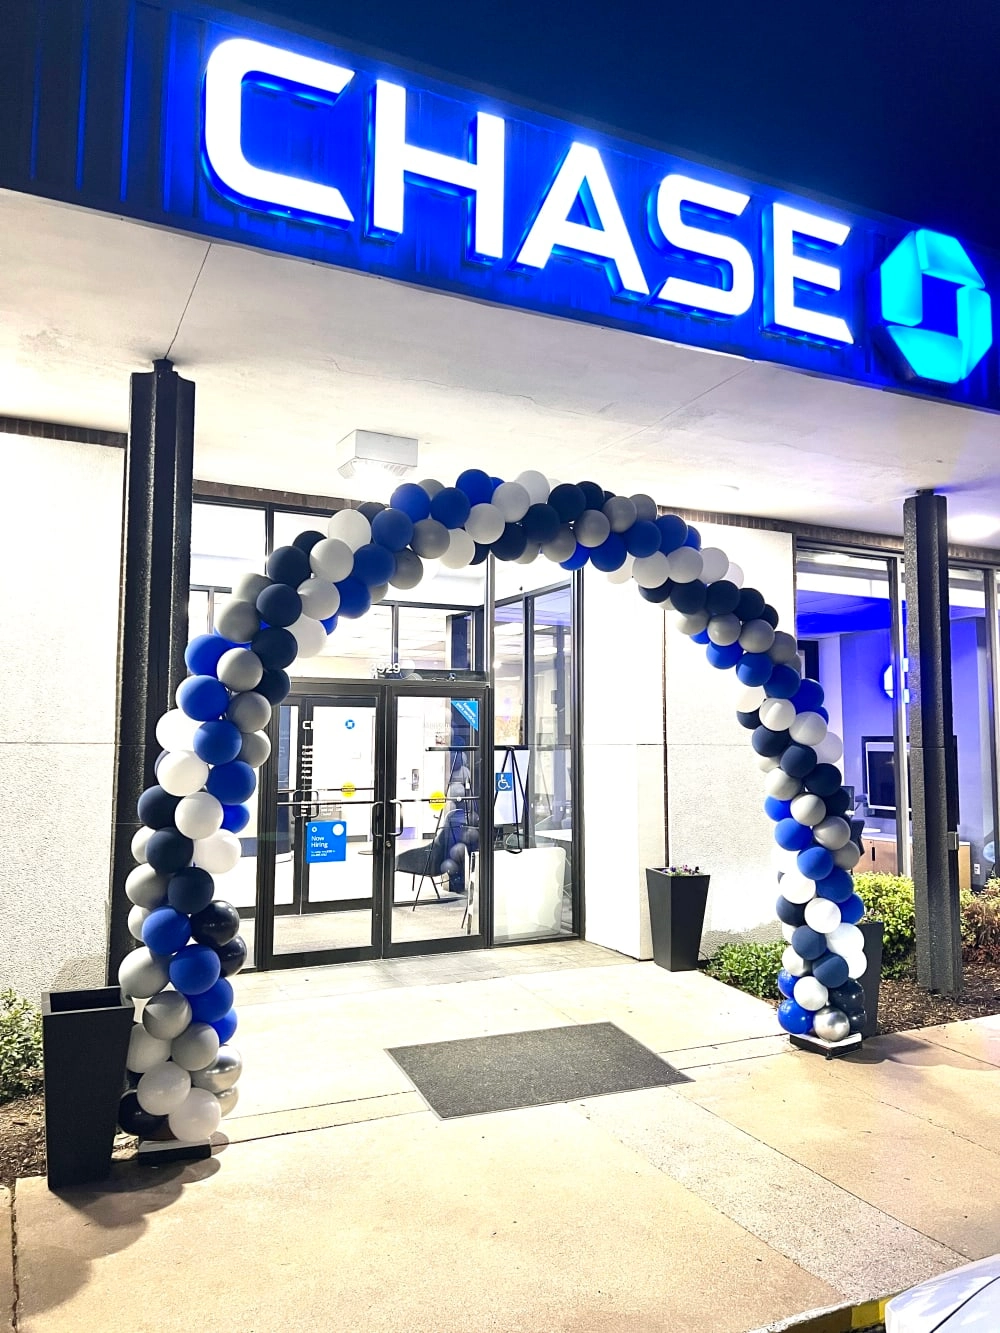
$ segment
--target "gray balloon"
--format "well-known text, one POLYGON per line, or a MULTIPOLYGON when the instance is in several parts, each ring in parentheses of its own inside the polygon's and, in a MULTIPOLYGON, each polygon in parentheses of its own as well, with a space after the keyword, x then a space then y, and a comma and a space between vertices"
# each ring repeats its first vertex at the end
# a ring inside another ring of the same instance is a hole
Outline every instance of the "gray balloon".
POLYGON ((412 589, 420 583, 424 573, 422 561, 416 553, 408 548, 396 552, 396 565, 395 570, 389 581, 392 586, 402 590, 412 589))
POLYGON ((234 696, 225 715, 243 732, 258 732, 266 726, 271 714, 271 703, 261 694, 251 691, 234 696))
POLYGON ((444 484, 438 480, 434 479, 427 479, 419 482, 418 484, 428 495, 432 499, 444 488, 444 484))
POLYGON ((272 580, 262 574, 250 571, 243 574, 235 581, 232 591, 234 600, 247 602, 254 606, 261 592, 271 585, 272 580))
POLYGON ((388 592, 388 584, 382 584, 368 589, 372 606, 384 600, 388 592))
POLYGON ((255 607, 248 602, 234 599, 224 605, 218 613, 215 620, 215 629, 225 638, 236 644, 248 643, 260 629, 261 621, 255 607))
POLYGON ((228 1045, 222 1045, 215 1060, 205 1068, 191 1073, 192 1086, 203 1088, 217 1095, 233 1087, 240 1077, 242 1070, 242 1058, 238 1050, 228 1045))
POLYGON ((436 558, 442 555, 448 548, 450 540, 449 530, 441 523, 434 519, 428 518, 418 521, 414 526, 414 532, 411 544, 414 551, 423 558, 436 558))
POLYGON ((576 521, 574 527, 575 538, 581 545, 591 548, 595 548, 603 543, 609 535, 611 530, 609 519, 599 510, 586 510, 576 521))
POLYGON ((548 559, 558 562, 566 560, 575 552, 577 542, 572 529, 569 524, 562 524, 556 537, 550 542, 543 545, 542 552, 548 559))
POLYGON ((603 507, 603 513, 609 520, 612 532, 621 533, 627 531, 637 519, 636 507, 631 500, 623 496, 612 496, 603 507))
POLYGON ((239 1088, 235 1086, 215 1094, 221 1108, 222 1117, 229 1115, 235 1108, 239 1098, 239 1088))
POLYGON ((832 1007, 827 1007, 816 1012, 813 1019, 813 1030, 816 1036, 828 1042, 837 1042, 842 1040, 850 1034, 850 1023, 846 1015, 841 1011, 832 1007))
POLYGON ((541 548, 537 543, 529 542, 521 556, 514 562, 521 565, 530 565, 538 556, 541 548))
POLYGON ((739 638, 740 645, 748 652, 768 652, 774 641, 775 633, 772 626, 766 620, 750 620, 745 623, 739 638))
POLYGON ((130 901, 138 907, 151 910, 159 907, 165 902, 167 893, 167 877, 157 873, 147 864, 143 863, 135 867, 128 875, 125 882, 125 892, 130 901))
POLYGON ((649 496, 643 493, 638 493, 630 497, 631 501, 635 508, 638 519, 649 521, 655 520, 657 516, 657 507, 655 501, 649 496))
POLYGON ((219 661, 216 674, 219 680, 229 688, 238 692, 254 690, 263 677, 263 666, 258 656, 249 649, 233 648, 222 655, 219 661))
POLYGON ((259 769, 266 761, 271 754, 271 744, 266 734, 259 731, 243 733, 242 746, 237 758, 255 769, 259 769))
POLYGON ((773 661, 777 663, 794 665, 797 669, 799 665, 798 648, 795 638, 786 631, 775 631, 774 639, 768 652, 773 661))

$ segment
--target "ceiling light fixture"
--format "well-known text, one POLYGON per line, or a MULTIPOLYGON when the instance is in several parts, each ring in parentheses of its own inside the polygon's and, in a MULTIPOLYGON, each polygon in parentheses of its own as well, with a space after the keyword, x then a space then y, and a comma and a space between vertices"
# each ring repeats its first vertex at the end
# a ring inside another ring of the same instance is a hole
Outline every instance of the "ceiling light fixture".
POLYGON ((973 542, 981 541, 1000 530, 1000 517, 983 514, 949 514, 947 523, 949 536, 954 540, 973 542))
POLYGON ((369 476, 375 474, 403 477, 416 469, 418 460, 418 439, 364 430, 354 430, 339 441, 336 447, 337 470, 345 479, 361 475, 369 476))

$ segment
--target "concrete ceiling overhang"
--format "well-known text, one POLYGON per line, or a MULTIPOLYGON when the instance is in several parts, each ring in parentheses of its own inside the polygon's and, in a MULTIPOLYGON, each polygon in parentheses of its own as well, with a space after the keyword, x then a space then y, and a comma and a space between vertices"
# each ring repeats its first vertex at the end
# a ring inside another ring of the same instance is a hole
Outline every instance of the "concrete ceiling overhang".
POLYGON ((562 479, 591 478, 616 491, 648 490, 661 503, 890 533, 901 531, 901 500, 921 487, 949 490, 955 511, 1000 513, 1000 416, 838 382, 618 331, 491 306, 236 246, 222 244, 9 192, 0 192, 0 414, 120 431, 127 427, 129 374, 166 355, 196 384, 196 473, 200 479, 307 493, 360 493, 335 472, 334 445, 354 428, 417 436, 421 447, 420 475, 448 477, 473 464, 507 477, 532 466, 562 479))

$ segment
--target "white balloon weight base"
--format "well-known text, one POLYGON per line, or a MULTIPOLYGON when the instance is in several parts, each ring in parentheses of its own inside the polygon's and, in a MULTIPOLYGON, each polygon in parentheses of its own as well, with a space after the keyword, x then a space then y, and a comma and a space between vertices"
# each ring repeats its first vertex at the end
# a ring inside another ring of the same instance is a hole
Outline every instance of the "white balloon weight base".
POLYGON ((831 1042, 813 1035, 807 1035, 789 1034, 789 1040, 794 1046, 823 1054, 828 1060, 848 1054, 852 1051, 860 1049, 863 1043, 863 1039, 861 1033, 856 1033, 836 1042, 831 1042))
POLYGON ((212 1143, 208 1140, 190 1142, 174 1139, 165 1141, 147 1140, 140 1140, 138 1148, 138 1160, 140 1164, 151 1166, 160 1166, 182 1161, 191 1161, 209 1159, 212 1154, 212 1143))

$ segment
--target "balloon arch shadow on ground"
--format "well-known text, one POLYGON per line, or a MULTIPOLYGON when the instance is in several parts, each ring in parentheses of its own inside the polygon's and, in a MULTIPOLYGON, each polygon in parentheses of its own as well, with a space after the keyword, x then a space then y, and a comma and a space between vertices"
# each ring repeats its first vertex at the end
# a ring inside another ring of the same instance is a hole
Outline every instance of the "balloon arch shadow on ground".
MULTIPOLYGON (((780 975, 779 1023, 790 1034, 841 1042, 864 1028, 862 905, 851 874, 861 855, 848 824, 849 800, 838 765, 843 745, 828 729, 821 685, 800 675, 796 640, 780 629, 777 612, 718 548, 703 548, 698 531, 675 514, 660 515, 649 495, 618 496, 591 482, 552 484, 539 472, 527 471, 508 483, 472 468, 449 487, 437 481, 401 484, 387 506, 372 503, 334 513, 325 532, 308 530, 270 555, 265 571, 240 577, 213 633, 193 639, 186 652, 189 675, 177 690, 176 703, 158 722, 155 780, 137 802, 141 826, 132 843, 137 865, 127 879, 130 931, 139 945, 123 961, 118 977, 125 997, 146 1002, 137 1013, 128 1055, 129 1085, 120 1107, 121 1126, 141 1136, 203 1141, 237 1102, 241 1059, 231 1041, 238 1027, 230 980, 247 959, 236 910, 216 893, 215 879, 235 867, 258 770, 271 752, 265 729, 273 707, 289 694, 288 666, 297 658, 315 656, 341 621, 360 618, 392 588, 408 590, 420 583, 426 559, 455 570, 494 557, 526 564, 541 556, 572 572, 588 564, 617 584, 633 584, 651 607, 671 612, 678 630, 703 647, 710 667, 734 672, 740 684, 735 713, 758 757, 780 865, 777 911, 787 943, 780 975)), ((460 840, 451 855, 465 854, 460 840)))

